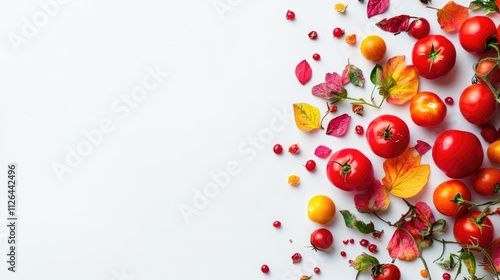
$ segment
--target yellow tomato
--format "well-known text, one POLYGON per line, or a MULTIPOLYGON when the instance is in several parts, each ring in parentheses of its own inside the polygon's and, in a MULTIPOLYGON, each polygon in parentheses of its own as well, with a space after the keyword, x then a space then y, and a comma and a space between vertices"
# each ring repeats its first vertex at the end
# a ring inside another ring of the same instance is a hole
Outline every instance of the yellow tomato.
POLYGON ((500 163, 500 140, 496 140, 495 142, 491 143, 488 147, 487 152, 487 156, 489 160, 493 163, 500 163))
POLYGON ((321 224, 325 224, 332 220, 335 215, 336 207, 332 199, 327 196, 323 195, 316 195, 309 200, 308 207, 308 216, 311 221, 321 224))
POLYGON ((368 61, 376 62, 381 60, 385 57, 386 51, 387 50, 385 42, 380 36, 376 35, 370 35, 363 39, 361 43, 360 48, 361 53, 365 59, 370 60, 368 61))

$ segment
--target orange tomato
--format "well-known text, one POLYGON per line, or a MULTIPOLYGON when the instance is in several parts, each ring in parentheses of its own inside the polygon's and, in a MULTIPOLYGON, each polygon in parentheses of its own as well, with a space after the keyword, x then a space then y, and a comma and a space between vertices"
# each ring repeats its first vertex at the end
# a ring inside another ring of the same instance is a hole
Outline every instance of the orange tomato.
POLYGON ((488 147, 487 152, 487 156, 489 160, 493 163, 500 163, 500 140, 496 140, 495 142, 491 143, 488 147))
POLYGON ((385 42, 380 36, 376 35, 370 35, 366 37, 365 37, 361 43, 360 48, 361 53, 365 59, 370 60, 368 61, 376 62, 382 60, 385 56, 387 48, 385 42))
POLYGON ((439 125, 445 118, 447 113, 447 106, 440 97, 436 94, 432 92, 427 91, 423 91, 418 93, 411 99, 410 108, 410 114, 411 118, 416 125, 426 127, 439 125))
POLYGON ((461 181, 457 180, 449 180, 444 182, 443 182, 436 187, 433 193, 433 202, 436 209, 442 214, 446 216, 457 216, 468 210, 468 205, 461 205, 461 206, 454 204, 453 200, 456 195, 460 193, 464 199, 470 201, 471 199, 471 193, 469 189, 466 184, 461 181))
POLYGON ((309 219, 314 222, 321 224, 325 224, 332 220, 335 216, 336 208, 335 204, 332 199, 327 196, 323 195, 317 195, 313 197, 309 200, 307 212, 309 219))

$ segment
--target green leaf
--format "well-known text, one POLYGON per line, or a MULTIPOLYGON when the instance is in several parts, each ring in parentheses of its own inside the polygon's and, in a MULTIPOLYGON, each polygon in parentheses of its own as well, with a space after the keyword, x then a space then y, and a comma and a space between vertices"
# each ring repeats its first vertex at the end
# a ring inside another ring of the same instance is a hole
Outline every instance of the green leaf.
POLYGON ((370 78, 371 82, 375 85, 378 85, 379 83, 379 74, 382 70, 383 69, 381 65, 377 64, 376 64, 374 68, 372 70, 370 74, 370 78))
POLYGON ((379 233, 381 231, 377 231, 374 226, 373 222, 369 222, 368 224, 362 221, 357 220, 355 215, 350 212, 351 211, 345 210, 341 210, 340 213, 342 214, 345 223, 348 228, 354 228, 358 230, 360 232, 364 234, 379 233))
POLYGON ((371 270, 374 266, 379 265, 379 263, 378 259, 372 256, 365 253, 362 253, 362 254, 356 257, 350 266, 351 266, 358 271, 363 272, 371 271, 371 270))
POLYGON ((444 269, 446 270, 450 270, 455 268, 457 264, 455 260, 456 255, 452 254, 449 254, 446 258, 442 258, 438 261, 435 263, 444 269))
POLYGON ((466 267, 469 274, 472 278, 472 279, 476 279, 475 275, 476 271, 476 262, 475 257, 472 252, 468 251, 462 251, 460 255, 460 257, 466 267))
POLYGON ((445 229, 446 225, 446 221, 444 219, 440 219, 433 223, 432 224, 432 232, 443 232, 445 229))

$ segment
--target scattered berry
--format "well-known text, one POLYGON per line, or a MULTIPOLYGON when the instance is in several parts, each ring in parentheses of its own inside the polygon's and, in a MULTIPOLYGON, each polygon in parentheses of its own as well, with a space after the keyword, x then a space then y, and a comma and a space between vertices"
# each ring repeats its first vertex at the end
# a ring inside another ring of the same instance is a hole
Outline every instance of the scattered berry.
POLYGON ((353 260, 349 260, 348 262, 350 265, 353 264, 354 261, 353 260))
POLYGON ((349 243, 354 244, 355 241, 352 237, 350 240, 349 238, 349 243))
POLYGON ((289 20, 294 20, 295 18, 295 13, 293 11, 289 10, 288 10, 286 14, 286 19, 289 20))
POLYGON ((357 37, 356 34, 350 34, 348 35, 347 35, 345 39, 346 43, 350 45, 354 45, 357 41, 357 37))
POLYGON ((288 178, 288 184, 289 184, 294 187, 298 186, 300 182, 300 177, 296 175, 290 175, 288 178))
POLYGON ((449 273, 445 272, 442 276, 443 280, 450 280, 451 279, 451 275, 449 273))
POLYGON ((329 112, 333 113, 337 111, 337 106, 334 104, 330 104, 329 107, 329 112))
POLYGON ((273 227, 278 228, 282 227, 281 226, 281 222, 279 221, 274 221, 273 223, 273 227))
POLYGON ((369 241, 366 239, 361 239, 359 242, 360 245, 364 247, 367 247, 369 245, 369 241))
POLYGON ((420 272, 420 275, 425 278, 427 278, 429 275, 428 271, 426 269, 422 269, 420 272))
POLYGON ((364 131, 364 130, 363 126, 359 125, 356 125, 355 128, 355 133, 359 135, 363 135, 364 131))
POLYGON ((273 152, 276 154, 281 154, 283 152, 283 148, 282 145, 278 144, 275 144, 273 148, 273 152))
POLYGON ((333 32, 333 36, 336 38, 339 38, 343 36, 344 34, 344 30, 338 27, 334 28, 333 32))
POLYGON ((371 244, 368 246, 368 250, 372 253, 376 253, 378 248, 377 249, 377 245, 375 244, 371 244))
POLYGON ((314 271, 315 274, 319 274, 321 270, 320 269, 319 267, 314 267, 313 271, 314 271))
POLYGON ((345 251, 341 251, 340 254, 342 257, 346 257, 346 255, 347 255, 345 251))
POLYGON ((363 111, 364 109, 363 105, 359 104, 352 104, 352 109, 353 113, 358 114, 356 115, 360 115, 362 116, 364 111, 363 111))
POLYGON ((318 35, 316 31, 312 31, 308 33, 308 37, 312 40, 316 40, 318 35))
POLYGON ((480 133, 484 140, 489 143, 492 143, 498 140, 498 133, 496 128, 491 125, 486 125, 482 127, 480 133))
POLYGON ((378 231, 377 231, 373 233, 372 232, 372 236, 376 239, 380 239, 382 236, 382 232, 378 231))
POLYGON ((349 240, 347 239, 342 241, 343 243, 343 244, 347 245, 349 242, 349 240))
POLYGON ((297 253, 293 254, 291 258, 293 263, 296 264, 294 263, 299 263, 302 259, 302 257, 300 253, 297 253))
POLYGON ((445 100, 444 100, 447 105, 453 105, 454 103, 454 99, 451 97, 446 97, 445 100))
POLYGON ((300 150, 300 148, 298 144, 293 144, 288 148, 288 152, 292 154, 298 154, 300 150))
POLYGON ((303 275, 302 275, 300 279, 301 280, 309 280, 312 278, 312 274, 311 276, 303 275))
POLYGON ((268 273, 269 272, 269 268, 268 265, 265 264, 261 266, 261 271, 264 273, 268 273))
POLYGON ((311 172, 315 170, 316 166, 316 162, 313 160, 309 160, 307 161, 305 166, 307 170, 311 172))
POLYGON ((314 53, 312 57, 313 59, 317 61, 320 60, 320 55, 318 53, 314 53))

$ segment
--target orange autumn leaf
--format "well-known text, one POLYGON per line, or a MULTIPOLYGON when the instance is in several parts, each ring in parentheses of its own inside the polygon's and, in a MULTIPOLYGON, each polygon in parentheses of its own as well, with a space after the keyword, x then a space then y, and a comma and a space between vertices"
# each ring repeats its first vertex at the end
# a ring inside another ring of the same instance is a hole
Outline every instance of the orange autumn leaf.
POLYGON ((420 164, 421 156, 417 152, 415 156, 415 148, 411 147, 406 150, 403 154, 397 157, 388 159, 385 161, 383 165, 385 176, 382 180, 383 184, 392 195, 403 198, 407 198, 412 197, 419 193, 426 184, 428 180, 430 172, 430 166, 427 164, 420 164))
POLYGON ((449 1, 445 6, 437 11, 437 19, 440 26, 444 31, 449 32, 453 32, 459 30, 459 29, 463 22, 469 18, 468 8, 461 5, 457 4, 453 1, 449 1))
POLYGON ((418 75, 413 65, 406 65, 404 54, 390 58, 383 66, 378 78, 379 90, 382 95, 387 97, 386 102, 393 104, 400 105, 410 100, 413 96, 417 94, 419 84, 418 75))

